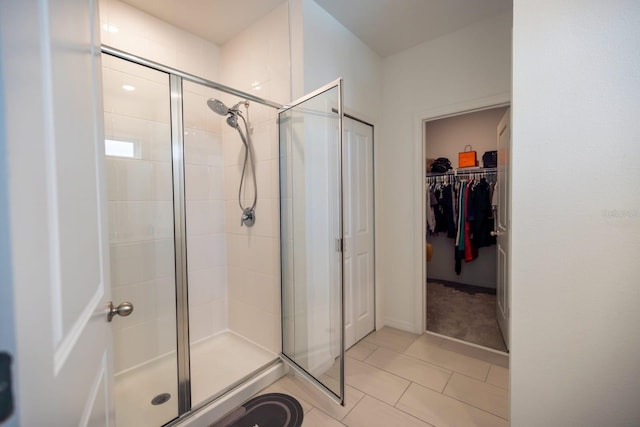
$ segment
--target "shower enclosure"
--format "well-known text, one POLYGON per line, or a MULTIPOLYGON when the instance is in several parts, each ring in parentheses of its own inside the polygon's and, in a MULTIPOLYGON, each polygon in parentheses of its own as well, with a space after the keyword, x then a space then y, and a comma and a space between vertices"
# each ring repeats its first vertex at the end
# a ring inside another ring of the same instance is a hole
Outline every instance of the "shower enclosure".
POLYGON ((115 306, 128 301, 134 306, 131 315, 112 318, 117 426, 158 426, 176 423, 198 409, 204 410, 282 360, 325 390, 333 399, 343 402, 343 323, 341 193, 342 123, 341 84, 340 80, 287 107, 103 46, 103 84, 105 119, 105 146, 109 211, 112 299, 115 306), (207 107, 208 99, 218 99, 228 106, 249 100, 249 117, 255 149, 255 168, 251 168, 261 192, 255 203, 252 192, 240 192, 240 206, 255 204, 256 220, 254 227, 241 227, 238 197, 245 149, 237 133, 207 107))

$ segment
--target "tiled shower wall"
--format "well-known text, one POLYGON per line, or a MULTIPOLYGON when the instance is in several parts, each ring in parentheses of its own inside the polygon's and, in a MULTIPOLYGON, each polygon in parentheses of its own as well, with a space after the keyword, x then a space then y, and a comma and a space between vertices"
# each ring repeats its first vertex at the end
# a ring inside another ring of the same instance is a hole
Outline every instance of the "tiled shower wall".
MULTIPOLYGON (((114 303, 131 300, 136 308, 130 318, 114 320, 114 332, 116 373, 175 350, 175 301, 173 261, 173 203, 172 199, 170 138, 168 77, 160 73, 152 73, 144 68, 105 57, 103 73, 118 73, 121 80, 137 79, 142 82, 153 76, 167 86, 158 91, 158 99, 150 98, 138 88, 118 109, 106 106, 106 138, 144 141, 150 157, 139 160, 108 158, 109 176, 118 177, 118 183, 110 183, 111 257, 114 303), (147 184, 152 194, 140 196, 139 182, 147 184), (148 278, 146 271, 155 266, 157 270, 148 278), (116 65, 117 71, 109 69, 109 64, 116 65)), ((206 99, 211 91, 197 85, 184 83, 185 178, 190 306, 190 338, 193 342, 227 329, 227 302, 225 238, 224 232, 223 163, 220 129, 221 120, 206 108, 206 99)), ((102 43, 187 72, 213 80, 219 80, 219 47, 165 23, 117 0, 100 0, 102 43)), ((103 90, 121 91, 120 85, 103 90)))
POLYGON ((221 139, 221 119, 209 109, 206 102, 209 97, 218 97, 216 91, 185 81, 183 85, 183 102, 185 157, 185 183, 189 306, 189 328, 191 344, 227 329, 227 290, 226 251, 224 199, 224 164, 221 139))
POLYGON ((103 62, 103 79, 105 122, 105 135, 107 139, 127 142, 135 151, 130 158, 108 156, 106 160, 109 218, 112 299, 115 305, 125 301, 133 302, 135 309, 127 318, 113 318, 112 327, 116 349, 128 349, 114 352, 114 362, 117 373, 175 349, 175 311, 174 270, 171 159, 171 137, 169 119, 168 78, 160 72, 138 68, 114 58, 104 57, 103 62), (135 87, 135 91, 127 92, 121 87, 125 84, 135 87))
MULTIPOLYGON (((207 109, 205 102, 208 97, 219 98, 229 105, 235 104, 239 99, 184 82, 185 145, 189 290, 190 304, 190 339, 194 342, 228 328, 274 352, 280 352, 279 248, 277 115, 274 109, 254 103, 250 104, 248 116, 252 124, 258 186, 257 222, 253 228, 240 227, 240 212, 237 202, 242 156, 242 144, 236 131, 222 124, 222 120, 207 109)), ((148 59, 282 103, 290 101, 288 10, 286 2, 220 48, 215 45, 148 15, 117 0, 100 0, 102 43, 148 59)), ((175 326, 162 323, 156 315, 148 315, 149 326, 155 324, 165 346, 154 345, 155 335, 148 333, 131 333, 124 328, 114 331, 116 342, 129 348, 121 361, 116 357, 116 373, 170 350, 169 344, 174 342, 175 326)), ((154 289, 140 285, 138 298, 147 302, 155 301, 154 289)), ((112 266, 117 269, 120 261, 112 256, 112 266)), ((170 174, 170 159, 166 159, 165 172, 170 174)), ((159 306, 148 313, 160 313, 159 306)), ((164 287, 170 289, 172 281, 164 287)))
MULTIPOLYGON (((240 227, 240 209, 236 200, 242 167, 243 153, 241 140, 236 131, 224 125, 222 131, 225 167, 225 201, 229 311, 229 327, 249 339, 276 353, 281 352, 280 299, 279 215, 278 146, 277 110, 255 103, 249 103, 249 117, 254 130, 252 136, 256 162, 256 173, 258 192, 258 200, 256 208, 256 223, 252 228, 240 227)), ((290 102, 289 21, 287 2, 283 2, 266 16, 221 47, 221 79, 224 84, 279 103, 290 102)))

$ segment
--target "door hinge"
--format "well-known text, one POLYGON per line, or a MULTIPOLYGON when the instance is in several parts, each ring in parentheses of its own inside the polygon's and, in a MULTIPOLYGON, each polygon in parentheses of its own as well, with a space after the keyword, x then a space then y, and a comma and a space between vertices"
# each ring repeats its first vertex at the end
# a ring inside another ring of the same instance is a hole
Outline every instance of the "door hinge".
POLYGON ((344 246, 344 242, 342 238, 337 238, 336 241, 336 251, 342 253, 343 251, 344 246))

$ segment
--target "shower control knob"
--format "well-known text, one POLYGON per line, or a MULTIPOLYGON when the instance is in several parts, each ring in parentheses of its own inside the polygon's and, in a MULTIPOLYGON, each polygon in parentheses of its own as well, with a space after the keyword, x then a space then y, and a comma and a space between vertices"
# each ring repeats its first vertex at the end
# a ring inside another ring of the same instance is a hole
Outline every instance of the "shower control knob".
POLYGON ((254 225, 255 221, 255 211, 249 208, 245 209, 244 209, 242 214, 241 221, 241 226, 246 226, 250 227, 254 225))
POLYGON ((132 303, 128 302, 124 302, 120 304, 116 307, 114 307, 112 302, 107 303, 107 322, 111 322, 114 316, 117 315, 124 317, 129 316, 133 311, 134 307, 132 303))

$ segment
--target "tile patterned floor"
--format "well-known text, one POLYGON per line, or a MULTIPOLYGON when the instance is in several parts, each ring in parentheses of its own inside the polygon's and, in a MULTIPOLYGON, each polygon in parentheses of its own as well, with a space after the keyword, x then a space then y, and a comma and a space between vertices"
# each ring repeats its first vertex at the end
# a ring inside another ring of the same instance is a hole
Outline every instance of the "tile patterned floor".
POLYGON ((386 327, 371 334, 347 352, 345 361, 346 407, 339 407, 305 381, 295 376, 286 376, 260 393, 280 392, 290 394, 299 400, 305 412, 303 427, 337 426, 362 427, 380 426, 417 427, 479 427, 508 426, 509 409, 508 398, 508 356, 487 351, 432 335, 416 335, 386 327))

